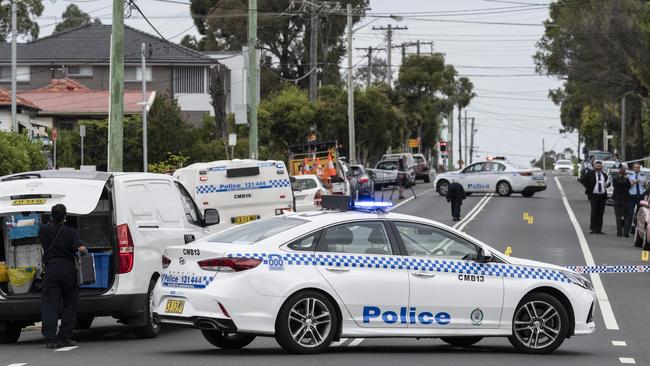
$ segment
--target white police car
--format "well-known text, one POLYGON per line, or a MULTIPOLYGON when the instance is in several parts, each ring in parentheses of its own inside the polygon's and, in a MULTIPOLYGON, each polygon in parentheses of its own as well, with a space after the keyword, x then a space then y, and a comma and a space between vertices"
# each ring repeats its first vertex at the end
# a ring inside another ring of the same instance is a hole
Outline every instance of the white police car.
POLYGON ((520 193, 525 197, 532 197, 535 193, 546 189, 546 178, 544 172, 538 168, 526 168, 518 166, 514 163, 500 160, 492 160, 471 164, 462 170, 439 174, 435 177, 434 186, 439 193, 443 196, 447 194, 447 188, 450 183, 454 181, 463 185, 466 193, 475 193, 479 192, 490 193, 495 192, 502 196, 509 196, 513 193, 520 193))
MULTIPOLYGON (((504 256, 483 243, 440 223, 408 215, 378 212, 359 212, 315 211, 268 218, 230 229, 184 246, 168 247, 163 258, 164 271, 154 293, 155 318, 163 323, 199 328, 209 342, 217 347, 230 349, 246 347, 257 336, 273 336, 284 349, 293 353, 315 353, 323 351, 333 342, 343 337, 437 337, 453 345, 471 345, 485 337, 506 336, 519 351, 531 353, 547 353, 553 351, 569 336, 593 333, 595 329, 593 317, 595 296, 590 282, 581 275, 558 266, 504 256)), ((322 205, 332 196, 324 196, 322 205)))

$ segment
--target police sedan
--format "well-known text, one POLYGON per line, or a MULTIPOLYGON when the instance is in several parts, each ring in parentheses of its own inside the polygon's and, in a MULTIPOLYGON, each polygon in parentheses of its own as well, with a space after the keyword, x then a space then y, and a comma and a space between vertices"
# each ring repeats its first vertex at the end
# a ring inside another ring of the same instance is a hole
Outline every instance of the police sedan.
POLYGON ((244 348, 257 336, 272 336, 288 352, 302 354, 323 352, 332 343, 344 337, 390 337, 439 338, 452 345, 467 346, 478 342, 484 337, 507 337, 519 351, 529 353, 550 353, 571 336, 594 333, 594 294, 591 283, 580 274, 555 265, 504 256, 480 241, 440 223, 409 215, 371 211, 332 211, 324 210, 268 218, 233 228, 186 245, 167 247, 162 260, 164 270, 154 292, 155 318, 162 323, 197 328, 212 345, 226 349, 244 348))
POLYGON ((475 193, 479 192, 490 193, 496 192, 501 196, 509 196, 513 193, 520 193, 525 197, 531 197, 537 192, 547 189, 545 173, 539 168, 527 168, 521 167, 512 162, 492 160, 472 164, 461 170, 437 175, 434 181, 434 186, 441 195, 446 195, 449 183, 453 182, 457 182, 463 185, 466 193, 475 193))

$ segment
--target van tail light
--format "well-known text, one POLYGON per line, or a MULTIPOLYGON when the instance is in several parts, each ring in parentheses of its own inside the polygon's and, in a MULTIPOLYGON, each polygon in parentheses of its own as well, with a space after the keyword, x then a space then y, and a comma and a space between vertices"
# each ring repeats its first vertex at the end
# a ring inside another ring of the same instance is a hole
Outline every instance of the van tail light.
POLYGON ((519 175, 524 176, 533 176, 533 173, 531 172, 519 172, 519 175))
POLYGON ((360 184, 361 183, 367 183, 369 181, 368 177, 362 176, 364 177, 362 177, 358 180, 360 184))
POLYGON ((314 198, 314 205, 319 206, 321 205, 322 198, 323 196, 323 191, 321 190, 319 190, 315 193, 314 198))
POLYGON ((123 224, 118 226, 117 227, 118 253, 118 274, 122 274, 131 272, 133 268, 134 258, 134 246, 133 239, 127 224, 123 224))
POLYGON ((162 259, 162 268, 164 269, 168 268, 171 263, 171 258, 168 256, 163 254, 162 259))
POLYGON ((226 272, 238 272, 254 268, 258 266, 262 261, 258 259, 254 258, 214 258, 199 261, 198 264, 201 269, 209 271, 226 272))

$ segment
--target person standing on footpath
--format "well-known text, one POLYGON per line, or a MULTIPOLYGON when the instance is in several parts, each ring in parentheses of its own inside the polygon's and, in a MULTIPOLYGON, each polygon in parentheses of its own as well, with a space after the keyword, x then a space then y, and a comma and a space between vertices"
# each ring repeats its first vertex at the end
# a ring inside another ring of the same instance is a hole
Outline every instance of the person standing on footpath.
POLYGON ((446 197, 447 202, 451 202, 451 214, 454 221, 460 221, 462 201, 466 198, 466 195, 463 186, 459 183, 454 181, 449 184, 446 197))
POLYGON ((629 234, 631 222, 631 213, 629 209, 631 198, 629 193, 631 186, 630 181, 626 175, 626 169, 624 165, 619 164, 618 169, 618 173, 612 173, 611 183, 614 189, 612 197, 613 201, 613 206, 615 215, 617 232, 617 237, 625 236, 629 238, 629 234))
POLYGON ((88 254, 87 249, 81 240, 77 230, 65 224, 67 212, 65 206, 60 203, 52 207, 50 223, 40 226, 39 237, 44 251, 45 277, 42 292, 42 333, 46 341, 47 348, 66 347, 73 346, 77 343, 71 339, 75 325, 79 288, 75 258, 78 252, 82 254, 88 254), (57 332, 59 315, 61 319, 61 324, 57 332))
POLYGON ((594 164, 594 170, 589 171, 582 177, 581 182, 585 189, 585 193, 589 199, 591 208, 590 219, 590 234, 605 234, 602 232, 603 218, 607 196, 606 188, 607 174, 602 171, 602 162, 597 160, 594 164))
POLYGON ((635 226, 635 220, 639 202, 643 199, 644 191, 645 193, 646 178, 641 172, 641 165, 638 163, 634 163, 633 168, 633 172, 627 176, 632 186, 629 191, 630 197, 630 201, 628 207, 631 223, 630 227, 626 228, 626 233, 633 233, 632 226, 635 226))

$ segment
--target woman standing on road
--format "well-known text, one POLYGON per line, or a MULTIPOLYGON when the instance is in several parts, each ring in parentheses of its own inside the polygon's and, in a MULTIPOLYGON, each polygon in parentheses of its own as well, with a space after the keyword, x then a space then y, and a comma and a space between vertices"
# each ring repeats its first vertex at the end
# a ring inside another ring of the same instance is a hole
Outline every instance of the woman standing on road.
POLYGON ((631 221, 632 218, 630 213, 629 206, 631 203, 631 197, 629 193, 631 186, 630 180, 626 177, 626 169, 621 163, 618 167, 618 174, 613 174, 612 183, 614 190, 612 197, 614 202, 614 210, 618 237, 624 236, 629 238, 629 229, 624 232, 624 228, 629 228, 631 221))

